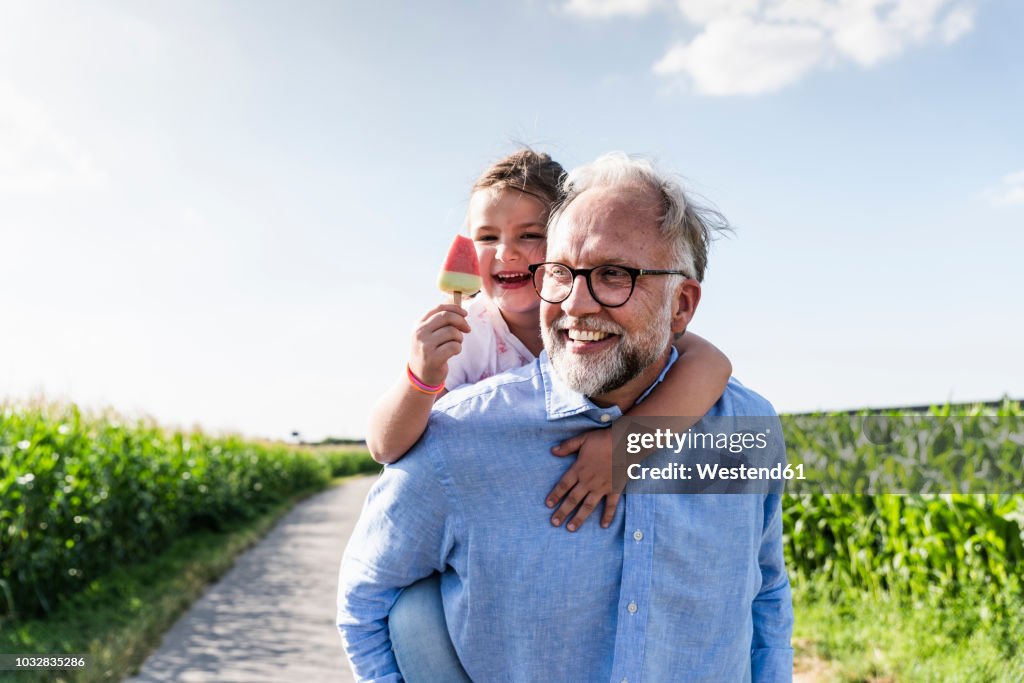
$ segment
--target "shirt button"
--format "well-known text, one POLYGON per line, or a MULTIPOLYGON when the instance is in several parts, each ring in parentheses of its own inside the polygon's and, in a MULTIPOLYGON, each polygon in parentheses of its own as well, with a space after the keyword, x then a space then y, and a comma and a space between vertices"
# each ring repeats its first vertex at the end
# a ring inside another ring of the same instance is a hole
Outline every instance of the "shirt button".
POLYGON ((634 614, 638 611, 638 607, 635 602, 630 602, 627 607, 627 609, 629 613, 634 614))
POLYGON ((600 417, 600 421, 606 423, 610 421, 612 417, 608 414, 602 414, 600 417))
POLYGON ((638 529, 634 531, 633 536, 634 540, 638 542, 642 540, 643 539, 643 535, 642 531, 638 529))

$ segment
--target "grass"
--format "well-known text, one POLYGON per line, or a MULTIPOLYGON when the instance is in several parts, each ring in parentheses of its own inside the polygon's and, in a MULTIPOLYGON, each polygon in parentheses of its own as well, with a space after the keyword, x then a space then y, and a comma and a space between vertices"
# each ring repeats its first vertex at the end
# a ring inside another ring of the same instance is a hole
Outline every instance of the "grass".
POLYGON ((332 477, 342 477, 363 474, 379 474, 383 466, 373 460, 365 447, 359 446, 344 446, 333 445, 329 446, 308 446, 303 448, 323 459, 327 462, 332 477))
POLYGON ((135 672, 174 622, 202 593, 206 586, 220 577, 232 566, 237 556, 260 540, 295 503, 320 489, 310 489, 272 507, 258 518, 228 527, 219 532, 202 531, 177 540, 164 553, 145 563, 117 569, 93 581, 86 590, 61 605, 48 618, 21 622, 0 622, 0 652, 26 654, 91 654, 92 666, 86 671, 38 671, 0 672, 0 681, 65 681, 79 683, 121 680, 135 672))
POLYGON ((939 604, 906 605, 881 597, 855 596, 836 601, 817 596, 814 591, 796 590, 794 594, 795 623, 794 640, 796 651, 798 681, 861 682, 883 683, 940 681, 944 683, 1010 683, 1024 680, 1024 644, 1020 640, 1024 629, 1024 602, 1016 614, 1004 619, 996 618, 974 598, 968 595, 939 604))

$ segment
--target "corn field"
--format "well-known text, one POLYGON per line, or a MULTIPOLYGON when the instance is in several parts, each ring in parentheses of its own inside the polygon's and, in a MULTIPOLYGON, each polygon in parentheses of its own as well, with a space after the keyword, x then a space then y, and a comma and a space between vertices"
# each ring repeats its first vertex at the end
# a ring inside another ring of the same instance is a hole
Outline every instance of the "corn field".
MULTIPOLYGON (((63 599, 89 586, 89 582, 115 566, 139 561, 159 551, 172 539, 203 528, 215 530, 239 520, 249 519, 298 491, 324 487, 332 475, 372 471, 377 467, 364 453, 317 453, 306 449, 166 430, 146 421, 130 423, 115 415, 88 417, 72 406, 0 407, 0 618, 45 616, 63 599)), ((1024 605, 1024 495, 1018 492, 995 495, 957 494, 912 495, 786 494, 783 506, 787 565, 794 585, 820 590, 833 599, 853 593, 882 595, 911 604, 966 598, 978 602, 995 618, 1024 605)), ((1024 410, 1009 402, 998 408, 933 409, 935 417, 963 417, 969 428, 961 428, 959 447, 996 453, 1004 466, 1024 470, 1021 427, 1024 410)), ((849 423, 846 415, 831 420, 783 417, 788 447, 804 461, 826 462, 855 446, 856 434, 833 425, 849 423)), ((932 459, 940 462, 952 442, 940 433, 893 436, 924 445, 932 459)))
POLYGON ((229 524, 254 518, 271 506, 301 491, 323 488, 338 467, 349 467, 351 456, 344 453, 332 458, 295 448, 247 441, 237 437, 216 438, 199 433, 169 432, 147 421, 130 423, 115 415, 86 417, 73 405, 26 408, 0 407, 0 617, 35 617, 50 613, 61 600, 85 588, 95 578, 115 567, 137 562, 161 551, 171 540, 201 529, 218 530, 229 524))

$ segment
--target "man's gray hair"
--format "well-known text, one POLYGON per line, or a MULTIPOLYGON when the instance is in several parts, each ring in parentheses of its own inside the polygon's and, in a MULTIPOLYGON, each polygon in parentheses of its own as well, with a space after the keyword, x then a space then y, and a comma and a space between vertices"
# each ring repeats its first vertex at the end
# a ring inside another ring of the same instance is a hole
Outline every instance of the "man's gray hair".
POLYGON ((568 173, 563 182, 564 197, 552 212, 548 222, 548 240, 552 239, 553 231, 559 219, 567 207, 586 190, 597 188, 617 188, 626 187, 651 189, 661 197, 662 204, 661 231, 668 241, 673 255, 674 266, 699 281, 703 281, 708 258, 708 249, 714 233, 729 230, 728 223, 722 214, 708 207, 695 203, 675 178, 657 168, 647 159, 630 156, 623 152, 611 152, 568 173))

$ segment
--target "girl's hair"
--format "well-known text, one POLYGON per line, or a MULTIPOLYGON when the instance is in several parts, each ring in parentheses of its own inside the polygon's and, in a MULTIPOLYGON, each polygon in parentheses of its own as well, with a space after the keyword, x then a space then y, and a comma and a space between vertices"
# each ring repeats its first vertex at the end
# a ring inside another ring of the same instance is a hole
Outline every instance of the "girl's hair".
POLYGON ((505 157, 492 165, 482 173, 472 186, 471 193, 484 189, 505 190, 515 190, 533 196, 549 207, 560 201, 563 195, 561 184, 566 173, 562 166, 548 155, 536 152, 528 148, 523 148, 505 157))

